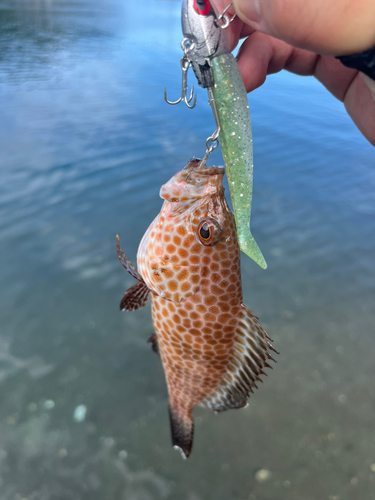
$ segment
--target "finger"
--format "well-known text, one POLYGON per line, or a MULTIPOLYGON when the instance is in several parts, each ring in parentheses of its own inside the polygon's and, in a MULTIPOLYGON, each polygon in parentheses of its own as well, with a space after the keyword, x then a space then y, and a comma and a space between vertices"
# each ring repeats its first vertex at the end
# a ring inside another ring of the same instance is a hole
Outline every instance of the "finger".
POLYGON ((237 57, 238 65, 248 93, 261 85, 265 80, 267 75, 278 72, 283 69, 302 76, 315 76, 337 99, 344 101, 346 92, 358 71, 344 67, 336 58, 329 56, 320 56, 309 51, 295 48, 279 40, 259 32, 255 32, 246 39, 241 48, 237 57))
POLYGON ((259 32, 254 32, 242 45, 237 58, 238 65, 248 93, 263 84, 268 74, 275 73, 284 69, 300 75, 313 75, 319 56, 313 53, 300 49, 296 49, 281 41, 259 32))
POLYGON ((357 76, 358 72, 357 70, 344 67, 336 58, 329 56, 319 58, 315 68, 314 75, 336 98, 343 102, 344 102, 346 94, 355 77, 357 76))
POLYGON ((374 100, 375 102, 375 80, 373 80, 368 76, 364 74, 363 73, 363 78, 365 82, 371 93, 374 100))
POLYGON ((245 84, 246 90, 250 92, 264 83, 267 75, 278 72, 284 69, 295 74, 303 76, 315 76, 335 97, 343 102, 347 91, 357 73, 356 70, 344 67, 338 60, 330 56, 321 56, 302 49, 297 49, 281 41, 259 32, 254 32, 242 45, 237 58, 238 65, 245 84))
POLYGON ((252 28, 280 39, 296 47, 305 49, 322 54, 340 55, 361 52, 375 46, 375 2, 371 0, 233 0, 234 7, 239 17, 252 28))
POLYGON ((242 28, 240 34, 240 39, 246 38, 247 37, 251 35, 255 30, 248 25, 244 23, 241 20, 242 26, 242 28))
POLYGON ((365 82, 361 73, 357 73, 357 75, 352 82, 347 91, 344 98, 345 107, 348 113, 351 117, 358 128, 371 144, 375 147, 375 102, 368 87, 365 82))
POLYGON ((329 56, 319 56, 311 52, 301 49, 296 49, 281 41, 255 31, 242 45, 237 58, 239 68, 245 84, 246 90, 250 92, 263 84, 268 74, 274 73, 285 69, 293 73, 304 76, 313 75, 338 99, 344 102, 347 112, 359 129, 371 144, 375 145, 375 102, 361 75, 356 70, 344 67, 338 60, 329 56))

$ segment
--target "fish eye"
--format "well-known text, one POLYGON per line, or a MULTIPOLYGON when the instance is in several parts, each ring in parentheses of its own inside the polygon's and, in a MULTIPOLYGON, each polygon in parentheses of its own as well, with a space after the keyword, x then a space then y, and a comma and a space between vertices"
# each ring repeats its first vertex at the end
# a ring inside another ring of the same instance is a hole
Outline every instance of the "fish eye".
POLYGON ((211 229, 205 221, 204 223, 201 227, 199 232, 200 236, 203 240, 207 240, 210 238, 211 234, 211 229))
POLYGON ((198 227, 197 234, 200 242, 205 246, 213 246, 218 242, 222 235, 222 230, 219 225, 215 220, 211 219, 205 219, 200 222, 198 227))

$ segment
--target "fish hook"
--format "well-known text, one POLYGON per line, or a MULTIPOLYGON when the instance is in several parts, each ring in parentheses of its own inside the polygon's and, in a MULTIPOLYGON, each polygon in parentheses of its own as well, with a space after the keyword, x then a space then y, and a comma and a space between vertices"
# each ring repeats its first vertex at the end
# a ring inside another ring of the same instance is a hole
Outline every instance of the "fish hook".
POLYGON ((181 94, 180 98, 176 101, 169 101, 167 97, 167 91, 165 86, 164 89, 164 98, 167 103, 171 105, 176 105, 180 103, 180 102, 184 102, 189 109, 193 109, 195 106, 197 101, 197 97, 196 92, 194 95, 194 85, 192 85, 189 98, 187 97, 188 89, 187 76, 188 78, 188 71, 191 65, 191 62, 188 57, 188 53, 194 48, 194 42, 185 37, 181 42, 181 46, 184 51, 184 55, 181 59, 180 62, 182 73, 182 77, 181 94), (194 100, 192 105, 189 105, 193 99, 194 96, 194 100))

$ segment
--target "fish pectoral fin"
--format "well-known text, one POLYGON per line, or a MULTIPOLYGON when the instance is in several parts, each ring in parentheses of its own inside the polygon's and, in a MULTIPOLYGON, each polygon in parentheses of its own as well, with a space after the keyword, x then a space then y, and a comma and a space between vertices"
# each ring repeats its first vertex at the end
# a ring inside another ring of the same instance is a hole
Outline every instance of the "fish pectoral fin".
POLYGON ((142 281, 136 283, 124 293, 124 295, 120 303, 120 310, 125 311, 133 311, 145 306, 146 303, 150 294, 150 291, 146 284, 142 281))
POLYGON ((237 325, 236 333, 236 340, 234 345, 232 357, 229 363, 227 372, 219 385, 201 404, 212 410, 218 412, 230 409, 241 408, 247 406, 247 400, 254 387, 257 388, 256 381, 262 382, 260 375, 266 375, 263 369, 266 367, 272 368, 267 361, 271 360, 275 361, 269 352, 272 351, 278 353, 273 347, 271 343, 272 341, 264 330, 257 321, 257 317, 243 303, 241 306, 241 317, 237 325))
POLYGON ((176 448, 180 450, 183 459, 187 459, 191 453, 193 442, 194 428, 194 424, 192 414, 182 416, 169 405, 169 410, 171 429, 172 444, 174 448, 176 448))
POLYGON ((144 279, 143 278, 136 269, 127 258, 124 253, 120 247, 120 242, 119 237, 120 236, 116 235, 117 246, 117 254, 120 261, 123 266, 130 275, 137 280, 144 283, 144 279))
POLYGON ((150 343, 151 343, 152 350, 157 354, 159 354, 159 346, 156 333, 152 334, 150 338, 149 338, 147 342, 150 343))

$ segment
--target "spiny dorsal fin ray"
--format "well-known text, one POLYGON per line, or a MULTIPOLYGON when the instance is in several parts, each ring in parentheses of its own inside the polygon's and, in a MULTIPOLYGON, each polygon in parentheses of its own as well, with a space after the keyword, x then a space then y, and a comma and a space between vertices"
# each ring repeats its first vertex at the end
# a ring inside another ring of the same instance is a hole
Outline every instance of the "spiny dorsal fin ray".
MULTIPOLYGON (((273 342, 273 341, 268 335, 258 322, 259 319, 246 305, 242 304, 242 308, 247 312, 248 316, 255 320, 258 325, 259 328, 267 339, 271 342, 273 342)), ((275 352, 277 352, 276 350, 275 352)))
POLYGON ((132 277, 139 281, 144 283, 144 279, 143 278, 127 258, 124 253, 120 247, 120 242, 119 237, 120 236, 116 235, 117 247, 117 254, 120 261, 123 266, 132 277))
POLYGON ((201 404, 217 412, 235 408, 241 408, 247 405, 247 400, 254 387, 257 388, 256 382, 262 382, 260 376, 265 374, 263 367, 270 367, 267 360, 271 359, 275 361, 269 352, 271 350, 277 353, 270 342, 271 340, 264 330, 259 324, 256 317, 251 310, 242 304, 242 316, 237 325, 236 338, 232 358, 229 364, 228 371, 220 384, 201 404))
POLYGON ((125 311, 133 311, 145 306, 146 303, 150 294, 150 291, 147 286, 144 282, 137 282, 130 288, 125 292, 123 297, 120 303, 120 310, 125 311))

